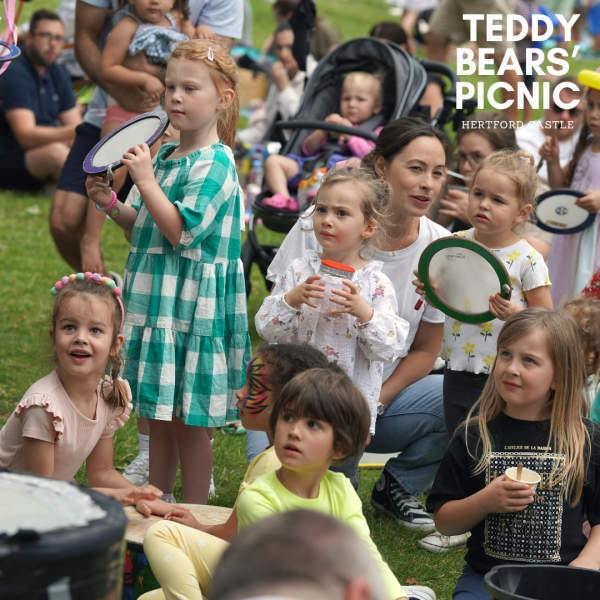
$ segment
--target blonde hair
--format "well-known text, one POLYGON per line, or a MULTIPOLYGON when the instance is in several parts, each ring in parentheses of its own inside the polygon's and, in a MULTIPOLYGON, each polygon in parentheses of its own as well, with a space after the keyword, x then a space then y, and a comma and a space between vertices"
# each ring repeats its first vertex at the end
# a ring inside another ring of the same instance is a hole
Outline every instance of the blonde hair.
MULTIPOLYGON (((89 280, 73 280, 67 286, 60 290, 55 297, 51 318, 52 329, 55 333, 58 316, 61 306, 68 298, 79 297, 89 300, 95 299, 105 303, 109 310, 110 322, 112 326, 111 349, 116 347, 122 319, 126 315, 121 315, 121 308, 111 289, 106 285, 95 283, 89 280)), ((118 352, 107 360, 111 367, 112 385, 105 379, 101 387, 101 396, 111 406, 124 409, 128 406, 129 402, 124 381, 117 379, 123 363, 122 354, 118 352)), ((58 358, 55 353, 49 363, 55 368, 58 364, 58 358)))
POLYGON ((580 298, 569 301, 563 308, 576 320, 582 343, 587 378, 595 374, 600 376, 600 301, 589 298, 580 298))
POLYGON ((333 168, 328 171, 321 181, 321 185, 317 193, 314 203, 315 207, 323 190, 342 183, 352 183, 360 196, 362 211, 366 222, 370 222, 376 229, 374 235, 365 239, 359 253, 361 257, 367 260, 373 256, 373 248, 380 248, 384 245, 387 238, 387 230, 390 226, 389 203, 392 191, 390 184, 386 181, 375 176, 372 171, 358 167, 351 167, 347 166, 339 169, 333 168))
MULTIPOLYGON (((557 473, 554 482, 558 484, 565 483, 565 496, 573 507, 579 500, 583 490, 591 446, 590 434, 581 416, 587 417, 588 411, 584 397, 584 387, 586 376, 581 340, 575 320, 563 310, 553 310, 541 307, 526 309, 510 317, 501 329, 497 342, 497 350, 538 331, 543 332, 549 354, 555 369, 556 388, 552 393, 549 403, 543 410, 543 418, 550 418, 548 446, 553 445, 555 453, 566 457, 562 473, 557 473)), ((498 417, 506 405, 495 384, 495 363, 478 402, 470 410, 464 425, 466 440, 470 428, 476 427, 480 438, 476 446, 481 452, 479 459, 468 449, 470 455, 478 461, 473 474, 480 474, 486 469, 488 456, 493 450, 487 423, 498 417)))
POLYGON ((236 63, 231 57, 228 48, 223 44, 213 41, 195 39, 180 43, 173 51, 168 61, 182 59, 204 63, 209 69, 210 77, 221 97, 225 89, 231 89, 234 93, 234 98, 228 108, 219 114, 217 126, 217 133, 224 143, 233 149, 239 120, 239 73, 236 63), (207 57, 211 54, 208 50, 212 50, 212 60, 207 57))
POLYGON ((353 79, 358 82, 361 79, 371 79, 375 81, 378 85, 377 96, 377 100, 383 104, 384 98, 384 79, 385 75, 383 72, 379 72, 372 73, 361 71, 355 71, 346 74, 343 78, 342 83, 342 87, 349 80, 353 79))
POLYGON ((535 213, 538 181, 535 165, 534 158, 530 153, 522 150, 515 151, 506 149, 497 151, 486 157, 478 167, 473 178, 473 186, 474 188, 476 179, 480 172, 487 169, 497 172, 501 172, 516 184, 516 193, 520 209, 524 209, 528 205, 532 206, 532 213, 535 213))

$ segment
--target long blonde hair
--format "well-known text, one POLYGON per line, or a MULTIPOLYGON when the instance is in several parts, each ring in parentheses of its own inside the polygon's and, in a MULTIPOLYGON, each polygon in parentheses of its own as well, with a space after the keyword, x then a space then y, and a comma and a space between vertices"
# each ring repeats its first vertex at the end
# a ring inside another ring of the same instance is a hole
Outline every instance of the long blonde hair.
POLYGON ((202 62, 208 67, 211 79, 217 90, 222 95, 224 89, 231 89, 234 93, 234 99, 227 109, 218 114, 217 133, 224 143, 233 149, 239 120, 239 72, 236 64, 230 55, 228 48, 219 42, 195 39, 180 43, 171 54, 169 60, 183 59, 193 61, 202 62))
MULTIPOLYGON (((591 446, 590 434, 583 420, 588 414, 583 392, 587 380, 581 340, 575 320, 563 310, 556 311, 541 307, 533 307, 519 312, 508 319, 501 330, 497 342, 497 350, 515 342, 527 335, 540 331, 544 334, 549 354, 555 369, 556 388, 542 414, 543 418, 550 418, 548 446, 553 446, 556 453, 565 457, 564 470, 553 479, 557 484, 566 481, 565 494, 573 507, 579 500, 583 490, 591 446)), ((478 402, 470 410, 464 425, 466 440, 470 428, 476 427, 478 431, 477 453, 480 457, 473 474, 483 473, 487 464, 487 458, 493 449, 488 428, 488 422, 498 417, 506 405, 495 384, 495 363, 478 402)), ((468 453, 477 460, 470 448, 468 453)))

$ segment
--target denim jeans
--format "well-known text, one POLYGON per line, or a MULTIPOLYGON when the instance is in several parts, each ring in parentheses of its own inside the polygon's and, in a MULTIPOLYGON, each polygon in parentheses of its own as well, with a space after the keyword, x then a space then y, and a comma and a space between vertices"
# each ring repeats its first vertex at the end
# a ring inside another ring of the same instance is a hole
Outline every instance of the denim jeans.
POLYGON ((377 420, 375 434, 365 451, 379 454, 402 452, 396 457, 387 461, 385 468, 407 492, 418 497, 432 484, 449 441, 444 418, 443 397, 443 375, 429 375, 406 388, 377 420))
POLYGON ((483 585, 484 575, 480 574, 472 569, 468 564, 465 564, 457 582, 455 589, 452 594, 452 600, 491 600, 491 596, 483 589, 483 585))

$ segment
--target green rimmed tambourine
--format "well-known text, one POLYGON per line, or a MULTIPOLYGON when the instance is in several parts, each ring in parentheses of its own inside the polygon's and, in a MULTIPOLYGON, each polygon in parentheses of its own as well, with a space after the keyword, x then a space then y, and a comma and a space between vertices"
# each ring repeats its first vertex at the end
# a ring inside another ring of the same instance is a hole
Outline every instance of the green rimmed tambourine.
POLYGON ((419 279, 424 285, 427 301, 445 314, 457 320, 468 323, 479 323, 491 321, 496 318, 489 310, 489 298, 499 293, 503 299, 510 299, 512 291, 510 277, 506 268, 496 255, 479 242, 459 236, 450 236, 437 239, 426 247, 419 260, 418 269, 419 279))

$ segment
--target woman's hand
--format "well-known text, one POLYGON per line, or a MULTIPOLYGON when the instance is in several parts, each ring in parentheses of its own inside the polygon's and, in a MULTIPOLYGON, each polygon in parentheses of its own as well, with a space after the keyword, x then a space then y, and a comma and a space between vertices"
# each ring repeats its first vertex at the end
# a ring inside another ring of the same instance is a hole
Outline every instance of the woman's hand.
POLYGON ((497 477, 480 492, 487 514, 494 513, 499 513, 503 514, 517 512, 524 510, 534 501, 535 492, 527 484, 508 481, 505 475, 497 477))
POLYGON ((155 182, 154 174, 152 166, 152 159, 150 149, 147 144, 143 143, 129 149, 122 157, 121 163, 128 167, 129 172, 134 182, 140 189, 140 184, 147 181, 155 182))
POLYGON ((425 295, 424 283, 420 281, 417 268, 413 272, 413 273, 416 278, 417 279, 412 280, 412 284, 416 287, 416 293, 420 295, 425 295))
POLYGON ((305 304, 313 308, 318 308, 318 305, 311 301, 310 298, 323 299, 324 297, 324 287, 313 283, 322 277, 316 274, 310 276, 302 283, 294 288, 284 296, 284 299, 287 304, 293 308, 298 308, 300 305, 305 304))
POLYGON ((596 190, 587 190, 585 196, 578 198, 575 204, 580 207, 593 214, 600 211, 600 191, 596 190))
POLYGON ((193 515, 187 510, 180 507, 175 508, 171 505, 172 509, 164 516, 165 520, 167 520, 182 524, 196 529, 201 529, 201 525, 193 515))
MULTIPOLYGON (((158 497, 152 498, 143 498, 138 500, 136 504, 136 510, 145 516, 149 516, 153 514, 163 516, 167 514, 171 511, 176 508, 183 511, 189 511, 188 508, 175 504, 165 502, 158 497)), ((152 486, 143 486, 146 487, 154 487, 152 486)))
POLYGON ((369 322, 373 318, 374 311, 360 295, 355 284, 348 280, 343 280, 344 285, 351 289, 349 293, 343 290, 333 289, 332 293, 337 296, 341 296, 342 299, 331 296, 329 300, 344 307, 335 311, 339 313, 346 313, 353 316, 362 324, 369 322))
POLYGON ((559 144, 557 139, 552 140, 551 136, 547 136, 545 141, 540 148, 539 153, 542 158, 549 164, 559 163, 559 144))
POLYGON ((439 209, 439 213, 463 222, 468 223, 468 205, 469 197, 468 193, 461 190, 453 189, 448 189, 445 198, 440 200, 440 204, 442 208, 439 209))
POLYGON ((111 188, 97 185, 95 182, 108 183, 108 176, 100 176, 88 175, 85 183, 88 196, 93 202, 104 208, 109 205, 112 200, 112 193, 111 188))
POLYGON ((499 293, 489 298, 489 309, 495 317, 503 321, 507 320, 512 315, 522 310, 511 300, 503 299, 499 293))

